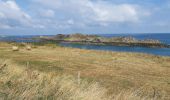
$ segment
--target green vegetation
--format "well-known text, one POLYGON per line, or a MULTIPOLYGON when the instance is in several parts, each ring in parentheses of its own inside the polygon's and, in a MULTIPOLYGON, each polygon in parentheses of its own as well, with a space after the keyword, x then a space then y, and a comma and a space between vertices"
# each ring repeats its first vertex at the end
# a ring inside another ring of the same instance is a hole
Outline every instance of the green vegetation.
MULTIPOLYGON (((9 43, 5 43, 1 42, 0 45, 0 99, 14 100, 31 99, 35 100, 39 99, 44 100, 82 100, 154 100, 166 100, 170 99, 170 57, 163 57, 144 54, 132 53, 106 52, 102 51, 86 50, 77 49, 61 47, 57 46, 45 45, 40 46, 38 45, 30 51, 25 49, 25 47, 18 44, 9 43), (16 45, 20 47, 19 51, 12 51, 11 46, 16 45), (81 80, 80 84, 78 84, 77 73, 81 72, 80 76, 81 80)), ((32 47, 34 46, 32 43, 32 47)))

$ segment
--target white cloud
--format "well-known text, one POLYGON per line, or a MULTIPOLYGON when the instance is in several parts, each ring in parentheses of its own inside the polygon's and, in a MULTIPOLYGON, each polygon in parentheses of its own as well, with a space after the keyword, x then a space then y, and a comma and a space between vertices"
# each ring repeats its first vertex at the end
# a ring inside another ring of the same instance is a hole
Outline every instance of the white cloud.
POLYGON ((141 14, 141 13, 144 13, 139 11, 141 11, 137 5, 125 4, 119 4, 117 5, 112 3, 111 5, 109 2, 110 1, 100 1, 82 0, 45 0, 36 0, 36 2, 37 2, 45 7, 50 8, 61 12, 58 13, 60 13, 64 12, 67 16, 67 14, 72 14, 71 18, 73 15, 74 17, 77 16, 75 19, 79 19, 85 22, 92 22, 94 21, 100 23, 107 23, 121 22, 119 23, 128 22, 137 22, 140 20, 141 14))
POLYGON ((52 9, 44 10, 44 9, 40 11, 40 15, 43 17, 49 17, 50 18, 55 17, 55 11, 51 10, 52 9))
POLYGON ((0 29, 10 29, 12 27, 10 26, 5 24, 1 24, 0 22, 0 29))
MULTIPOLYGON (((61 1, 63 0, 31 0, 34 2, 40 3, 42 5, 53 8, 57 8, 62 5, 63 1, 64 1, 66 0, 61 1)), ((65 3, 66 3, 66 2, 65 1, 65 3)))
POLYGON ((107 5, 97 4, 92 7, 92 8, 94 12, 94 15, 96 16, 92 16, 94 20, 100 21, 103 22, 127 22, 125 21, 131 22, 135 22, 139 20, 139 16, 138 16, 136 8, 134 6, 126 4, 118 5, 109 5, 109 4, 107 5))
POLYGON ((74 24, 74 20, 70 19, 66 22, 70 25, 73 25, 74 24))
POLYGON ((5 18, 5 15, 4 14, 0 12, 0 18, 5 18))
POLYGON ((1 25, 0 28, 4 28, 5 25, 6 27, 7 23, 9 27, 11 23, 12 25, 14 24, 26 26, 29 26, 31 21, 31 17, 26 13, 20 9, 20 7, 15 3, 17 2, 9 0, 7 1, 2 1, 0 0, 0 21, 1 25))
POLYGON ((51 28, 63 28, 61 29, 67 28, 65 29, 72 28, 83 28, 81 29, 88 27, 109 26, 110 24, 129 23, 135 23, 140 21, 143 16, 149 16, 150 13, 146 12, 146 11, 141 9, 139 5, 125 4, 118 4, 110 3, 110 1, 94 0, 32 0, 32 1, 29 6, 29 11, 28 11, 32 16, 29 15, 29 14, 22 10, 22 8, 18 6, 15 0, 0 0, 0 28, 21 27, 28 27, 44 29, 51 28))

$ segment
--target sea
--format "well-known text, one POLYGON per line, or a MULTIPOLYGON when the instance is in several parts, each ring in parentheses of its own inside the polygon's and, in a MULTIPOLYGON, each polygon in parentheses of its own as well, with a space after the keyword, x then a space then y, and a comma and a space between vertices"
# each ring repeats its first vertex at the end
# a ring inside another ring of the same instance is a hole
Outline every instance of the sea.
MULTIPOLYGON (((170 56, 170 48, 155 48, 139 47, 135 47, 123 46, 119 46, 103 45, 96 45, 84 44, 68 43, 60 43, 60 46, 75 48, 85 49, 94 50, 112 51, 125 52, 132 52, 143 53, 155 55, 162 56, 170 56)), ((135 37, 137 39, 155 39, 161 41, 163 43, 170 44, 170 33, 158 33, 160 34, 156 33, 157 34, 151 33, 153 34, 96 34, 98 35, 106 37, 129 36, 135 37)), ((38 35, 34 36, 36 35, 22 36, 1 36, 0 34, 0 41, 7 41, 24 42, 38 42, 38 41, 30 39, 34 37, 39 37, 38 35)))

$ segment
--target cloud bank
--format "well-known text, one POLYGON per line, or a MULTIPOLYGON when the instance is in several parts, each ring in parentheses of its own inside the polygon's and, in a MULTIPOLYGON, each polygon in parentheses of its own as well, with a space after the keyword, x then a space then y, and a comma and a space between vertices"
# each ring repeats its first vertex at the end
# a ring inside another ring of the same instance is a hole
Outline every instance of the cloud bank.
MULTIPOLYGON (((72 19, 79 23, 85 24, 87 23, 89 24, 90 22, 93 23, 95 22, 96 24, 105 25, 111 23, 120 23, 129 22, 131 23, 138 22, 142 16, 142 11, 138 5, 124 4, 114 5, 116 4, 111 4, 108 2, 104 1, 100 1, 82 0, 43 0, 38 0, 34 1, 38 4, 39 4, 45 8, 49 8, 56 12, 56 17, 59 16, 63 16, 63 19, 68 20, 72 19), (57 13, 57 11, 59 12, 61 13, 57 13)), ((46 14, 45 12, 44 14, 46 14)))
MULTIPOLYGON (((127 32, 134 31, 132 32, 141 31, 145 31, 145 28, 152 28, 148 31, 153 31, 153 28, 162 27, 169 27, 166 22, 170 20, 169 18, 163 18, 170 15, 164 16, 169 12, 165 12, 170 10, 169 4, 167 2, 159 3, 161 2, 155 3, 152 1, 143 3, 132 0, 126 0, 126 3, 124 0, 120 0, 120 2, 116 0, 112 0, 108 1, 104 0, 25 0, 25 2, 30 2, 25 5, 24 1, 6 0, 0 0, 0 31, 6 29, 28 29, 33 31, 36 30, 46 30, 47 32, 51 30, 58 32, 89 32, 87 33, 94 32, 109 32, 107 33, 116 32, 127 32), (162 14, 161 18, 158 17, 162 14)), ((161 32, 164 29, 160 29, 161 32)))
POLYGON ((0 1, 0 28, 7 28, 18 27, 29 26, 30 24, 31 18, 28 14, 23 11, 22 10, 16 3, 15 1, 0 1))

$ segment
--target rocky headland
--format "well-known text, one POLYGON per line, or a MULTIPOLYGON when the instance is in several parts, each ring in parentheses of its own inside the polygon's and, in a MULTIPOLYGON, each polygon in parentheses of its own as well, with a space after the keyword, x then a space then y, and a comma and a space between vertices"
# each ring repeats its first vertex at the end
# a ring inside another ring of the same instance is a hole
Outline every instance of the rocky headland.
POLYGON ((44 37, 44 36, 38 38, 42 41, 50 41, 57 42, 62 43, 60 42, 73 43, 88 44, 101 45, 105 45, 122 46, 132 46, 147 47, 164 48, 170 48, 170 45, 160 42, 162 41, 152 39, 148 39, 140 40, 135 38, 131 36, 115 37, 104 37, 96 35, 88 35, 77 33, 75 34, 71 34, 67 35, 63 34, 59 34, 51 37, 46 37, 48 36, 44 37))

